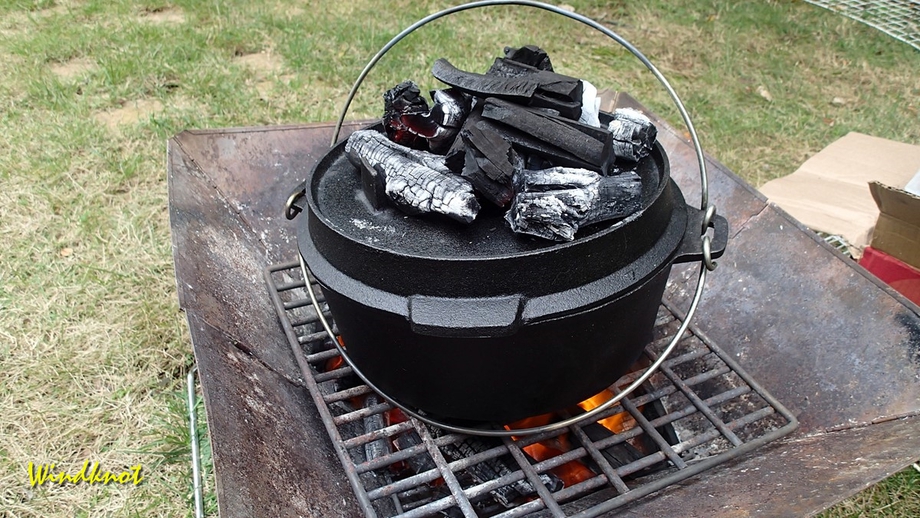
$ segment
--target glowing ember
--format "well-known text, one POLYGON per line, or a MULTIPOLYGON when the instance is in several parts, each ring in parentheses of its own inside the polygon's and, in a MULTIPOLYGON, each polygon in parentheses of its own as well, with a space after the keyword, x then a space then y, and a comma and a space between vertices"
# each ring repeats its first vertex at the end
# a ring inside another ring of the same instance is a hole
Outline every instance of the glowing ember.
MULTIPOLYGON (((635 421, 625 412, 621 412, 607 418, 598 421, 598 423, 614 433, 620 433, 635 427, 635 421)), ((610 390, 607 389, 578 404, 579 407, 586 411, 590 411, 613 398, 615 396, 610 390)))
MULTIPOLYGON (((557 437, 533 444, 522 448, 529 456, 538 462, 558 456, 574 449, 566 433, 557 437)), ((550 470, 550 472, 560 478, 567 488, 594 477, 595 473, 579 460, 574 460, 550 470)), ((545 414, 523 419, 505 426, 509 430, 529 428, 546 425, 555 419, 555 414, 545 414)), ((516 441, 520 437, 511 437, 516 441)))

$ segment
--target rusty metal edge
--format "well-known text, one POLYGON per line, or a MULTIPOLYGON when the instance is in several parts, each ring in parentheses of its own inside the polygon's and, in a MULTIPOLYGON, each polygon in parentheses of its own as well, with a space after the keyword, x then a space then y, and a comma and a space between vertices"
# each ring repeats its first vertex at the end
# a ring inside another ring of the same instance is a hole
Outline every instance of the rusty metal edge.
MULTIPOLYGON (((282 131, 295 131, 322 128, 334 128, 336 123, 328 122, 314 122, 312 123, 306 123, 266 126, 247 126, 211 129, 186 129, 175 135, 173 139, 177 138, 184 134, 199 136, 242 133, 258 133, 282 131)), ((380 119, 359 119, 344 122, 345 125, 368 125, 373 123, 380 119)))
POLYGON ((332 440, 332 445, 336 453, 359 503, 368 518, 376 518, 376 513, 366 491, 363 486, 349 454, 329 412, 318 385, 311 372, 310 367, 300 347, 293 344, 300 344, 290 322, 279 316, 285 314, 285 310, 271 275, 275 272, 296 268, 300 263, 285 263, 272 266, 268 266, 263 269, 263 276, 269 288, 271 299, 281 324, 290 344, 296 360, 301 371, 306 385, 328 434, 332 440))

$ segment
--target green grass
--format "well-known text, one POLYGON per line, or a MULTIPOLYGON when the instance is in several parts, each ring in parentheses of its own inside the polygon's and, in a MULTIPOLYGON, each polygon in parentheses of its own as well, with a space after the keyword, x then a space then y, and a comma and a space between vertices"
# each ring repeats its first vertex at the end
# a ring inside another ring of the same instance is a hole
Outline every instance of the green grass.
MULTIPOLYGON (((169 236, 164 152, 166 139, 184 129, 326 121, 335 118, 355 77, 369 58, 397 31, 447 3, 426 1, 308 3, 280 0, 267 2, 167 0, 6 0, 0 4, 0 239, 5 244, 0 274, 0 435, 17 439, 0 443, 0 516, 181 516, 190 514, 190 473, 182 391, 192 360, 187 330, 176 301, 169 236), (115 469, 143 462, 147 479, 139 486, 28 487, 25 466, 30 460, 78 468, 88 458, 115 469)), ((670 79, 690 111, 706 150, 755 185, 792 172, 804 159, 851 130, 920 145, 918 117, 920 54, 866 27, 799 2, 653 1, 571 1, 576 10, 612 27, 643 50, 670 79)), ((462 13, 429 25, 406 39, 372 71, 350 112, 352 118, 377 116, 381 92, 405 78, 435 87, 426 70, 442 55, 461 67, 481 68, 506 45, 539 44, 548 50, 560 71, 628 92, 676 124, 675 110, 653 78, 626 52, 586 28, 559 17, 531 9, 504 7, 462 13)), ((920 516, 917 474, 907 470, 829 512, 828 516, 920 516)))

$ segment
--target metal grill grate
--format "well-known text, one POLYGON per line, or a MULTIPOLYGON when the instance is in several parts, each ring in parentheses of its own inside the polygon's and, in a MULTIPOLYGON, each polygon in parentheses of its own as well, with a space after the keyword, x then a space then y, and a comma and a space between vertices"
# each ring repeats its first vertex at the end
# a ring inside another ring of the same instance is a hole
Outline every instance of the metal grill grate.
MULTIPOLYGON (((605 413, 600 421, 513 440, 465 436, 448 433, 410 418, 399 418, 401 413, 354 377, 317 323, 317 314, 307 298, 299 262, 268 267, 264 273, 272 299, 312 397, 359 502, 367 516, 517 517, 521 516, 590 517, 607 512, 786 435, 798 425, 794 417, 694 326, 663 366, 639 390, 605 413)), ((661 306, 655 326, 655 339, 646 350, 647 362, 652 361, 680 324, 672 308, 661 306)), ((608 390, 615 391, 639 376, 639 372, 626 375, 608 390)))
POLYGON ((805 0, 809 3, 838 13, 877 29, 900 41, 920 50, 920 2, 913 0, 864 1, 856 0, 841 0, 821 1, 805 0))

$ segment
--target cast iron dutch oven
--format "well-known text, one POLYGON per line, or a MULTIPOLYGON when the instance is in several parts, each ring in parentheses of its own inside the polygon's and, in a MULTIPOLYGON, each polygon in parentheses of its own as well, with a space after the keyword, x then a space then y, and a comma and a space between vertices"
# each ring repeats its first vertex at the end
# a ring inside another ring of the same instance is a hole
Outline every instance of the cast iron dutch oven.
MULTIPOLYGON (((702 260, 701 232, 705 213, 687 204, 678 186, 670 179, 668 159, 660 145, 637 168, 643 182, 642 209, 625 219, 582 229, 573 242, 559 243, 513 234, 502 217, 503 212, 484 207, 473 224, 464 225, 436 215, 408 216, 394 208, 374 210, 362 193, 360 172, 347 160, 341 140, 317 164, 305 181, 306 215, 297 221, 298 246, 304 262, 321 286, 346 348, 350 363, 388 398, 420 415, 447 422, 508 422, 569 407, 601 391, 625 373, 650 341, 655 319, 672 264, 702 260)), ((710 257, 720 257, 728 236, 727 220, 717 215, 708 223, 714 227, 710 257)), ((412 29, 464 6, 430 16, 399 35, 365 69, 350 96, 381 54, 412 29)), ((610 36, 610 30, 572 13, 560 13, 587 23, 610 36)), ((555 10, 552 6, 531 2, 509 2, 555 10)))
MULTIPOLYGON (((464 225, 436 215, 408 216, 391 207, 376 212, 363 196, 360 172, 345 158, 343 140, 318 162, 307 180, 307 217, 298 219, 298 243, 303 259, 321 286, 352 362, 384 393, 401 404, 441 418, 475 421, 506 422, 571 406, 610 385, 631 366, 648 343, 672 263, 700 260, 701 211, 686 204, 678 186, 670 178, 668 161, 660 145, 637 168, 643 182, 642 209, 624 220, 584 229, 573 242, 559 243, 513 234, 499 211, 484 209, 472 224, 464 225)), ((716 216, 713 257, 718 257, 725 248, 727 222, 716 216)))

